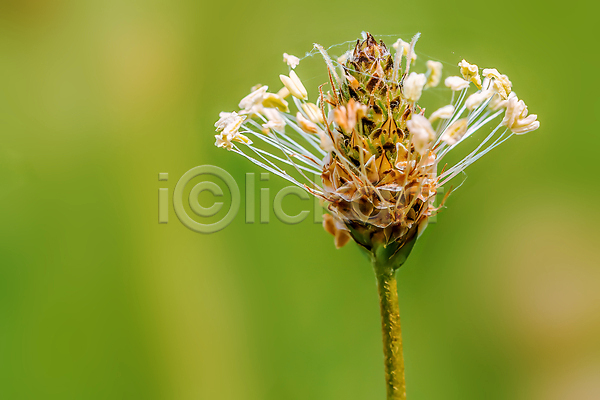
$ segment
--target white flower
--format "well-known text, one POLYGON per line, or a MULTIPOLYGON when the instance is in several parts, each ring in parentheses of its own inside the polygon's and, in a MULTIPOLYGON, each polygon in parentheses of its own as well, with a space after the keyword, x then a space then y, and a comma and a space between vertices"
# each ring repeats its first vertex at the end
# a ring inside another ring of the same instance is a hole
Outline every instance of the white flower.
POLYGON ((439 109, 432 113, 428 121, 433 122, 438 119, 446 119, 451 118, 454 113, 455 109, 456 108, 452 105, 448 105, 439 109))
POLYGON ((442 74, 442 70, 443 66, 441 62, 429 60, 426 63, 428 70, 428 77, 427 82, 425 86, 426 88, 433 87, 437 86, 441 80, 442 74))
POLYGON ((283 61, 289 66, 293 69, 299 64, 300 60, 298 57, 284 53, 283 56, 283 61))
POLYGON ((484 69, 482 73, 488 80, 492 80, 494 89, 503 99, 507 99, 512 89, 512 84, 507 76, 499 73, 497 69, 484 69))
POLYGON ((465 80, 473 82, 480 89, 482 86, 481 78, 479 74, 479 69, 477 65, 468 63, 464 58, 458 65, 463 76, 465 80))
POLYGON ((406 99, 410 102, 415 102, 421 97, 423 88, 427 81, 425 74, 420 74, 413 72, 404 80, 403 87, 403 94, 406 99))
POLYGON ((410 120, 406 123, 410 133, 412 134, 412 143, 414 144, 416 151, 423 156, 426 152, 430 143, 435 139, 435 133, 428 119, 423 116, 419 114, 414 114, 410 120))
POLYGON ((281 81, 291 94, 295 97, 302 100, 306 100, 308 97, 307 91, 297 75, 294 71, 291 71, 289 75, 290 76, 280 75, 281 81))
POLYGON ((472 110, 478 107, 485 101, 495 94, 494 92, 489 90, 483 90, 475 93, 469 96, 466 101, 465 104, 468 110, 472 110))
POLYGON ((410 221, 425 220, 438 210, 430 202, 438 188, 447 183, 484 155, 504 142, 512 133, 521 134, 539 128, 536 115, 529 115, 526 105, 513 94, 510 80, 495 69, 480 70, 478 66, 463 60, 459 63, 460 73, 446 78, 444 82, 452 91, 448 104, 436 110, 424 101, 422 90, 442 84, 442 63, 428 60, 426 73, 412 68, 411 62, 416 58, 413 47, 418 35, 409 43, 400 40, 394 45, 396 53, 392 63, 386 48, 366 33, 364 40, 340 58, 338 66, 321 46, 315 46, 324 58, 330 78, 330 86, 314 86, 320 95, 315 103, 308 101, 308 93, 295 71, 299 58, 286 54, 284 59, 290 67, 290 73, 280 77, 284 87, 276 93, 269 93, 266 86, 256 86, 240 103, 240 111, 220 114, 215 126, 220 134, 216 136, 216 145, 233 151, 325 201, 337 205, 332 209, 351 222, 355 218, 381 228, 393 225, 397 215, 404 215, 403 229, 409 229, 410 221), (480 130, 488 131, 471 142, 475 150, 465 148, 461 158, 443 159, 459 144, 463 146, 466 137, 474 136, 480 130), (361 199, 361 217, 336 202, 353 201, 361 199), (423 203, 420 209, 408 209, 398 200, 412 197, 423 203), (347 97, 346 88, 360 94, 362 103, 352 96, 347 97), (256 145, 239 132, 261 138, 256 145), (385 56, 386 63, 369 61, 385 56), (376 90, 369 85, 377 80, 381 81, 376 90), (406 69, 402 69, 400 63, 406 55, 406 69), (312 175, 321 175, 322 181, 310 179, 312 175), (373 92, 367 97, 361 96, 364 90, 373 92), (478 89, 469 91, 472 82, 478 89), (372 219, 362 219, 371 212, 372 219), (425 117, 425 109, 432 111, 425 117), (419 214, 410 216, 407 211, 419 214))
POLYGON ((524 102, 513 95, 508 101, 505 117, 502 122, 502 124, 508 127, 514 134, 523 134, 538 129, 540 125, 539 121, 537 121, 537 115, 535 114, 528 115, 528 109, 524 102))
POLYGON ((445 79, 445 86, 449 87, 451 90, 456 91, 462 90, 469 87, 469 82, 457 76, 451 76, 445 79))
POLYGON ((467 131, 468 125, 468 118, 463 118, 456 121, 449 126, 444 132, 441 138, 443 141, 450 145, 457 143, 464 135, 467 131))

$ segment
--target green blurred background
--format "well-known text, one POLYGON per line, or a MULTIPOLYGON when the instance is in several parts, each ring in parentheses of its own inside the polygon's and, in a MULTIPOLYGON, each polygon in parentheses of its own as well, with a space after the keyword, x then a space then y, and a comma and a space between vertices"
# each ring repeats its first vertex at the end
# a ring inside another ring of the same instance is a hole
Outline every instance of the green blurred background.
MULTIPOLYGON (((448 67, 464 58, 483 66, 494 66, 511 78, 516 91, 541 119, 541 130, 509 141, 468 169, 469 180, 450 199, 437 224, 430 226, 398 274, 409 399, 591 400, 600 398, 600 282, 597 156, 599 115, 598 54, 593 41, 598 37, 597 9, 592 1, 553 6, 549 3, 511 0, 499 3, 313 1, 296 2, 134 1, 5 0, 0 2, 0 318, 0 399, 383 399, 384 391, 378 308, 373 272, 354 245, 335 251, 332 238, 309 219, 298 225, 285 225, 271 215, 271 224, 245 224, 242 211, 230 227, 208 236, 185 229, 171 209, 169 225, 157 224, 157 190, 163 186, 172 191, 180 175, 196 165, 211 164, 225 168, 242 184, 245 172, 262 172, 244 159, 213 147, 213 125, 219 111, 232 109, 256 82, 278 86, 277 75, 286 71, 281 53, 303 55, 315 41, 327 46, 358 38, 363 29, 379 35, 399 34, 406 40, 420 30, 419 52, 441 59, 448 67), (169 182, 158 182, 158 172, 169 172, 169 182)), ((257 185, 275 191, 287 185, 274 177, 257 185)), ((322 81, 315 74, 304 79, 313 88, 322 81)), ((290 198, 290 214, 305 203, 290 198)))

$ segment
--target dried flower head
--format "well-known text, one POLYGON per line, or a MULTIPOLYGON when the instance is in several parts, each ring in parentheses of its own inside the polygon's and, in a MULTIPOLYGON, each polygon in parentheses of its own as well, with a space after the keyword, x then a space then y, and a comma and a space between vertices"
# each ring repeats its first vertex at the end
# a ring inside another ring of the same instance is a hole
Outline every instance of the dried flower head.
POLYGON ((442 78, 442 63, 428 60, 426 73, 411 71, 417 58, 415 47, 419 34, 408 43, 400 39, 393 45, 393 55, 383 42, 366 33, 351 50, 334 61, 323 47, 314 45, 326 63, 329 81, 310 92, 317 101, 309 101, 309 93, 296 72, 300 59, 284 54, 284 60, 290 67, 289 75, 279 75, 284 87, 276 93, 269 92, 266 86, 258 86, 240 102, 240 111, 222 114, 216 125, 218 132, 216 145, 242 155, 258 165, 305 189, 325 202, 330 212, 324 219, 324 228, 335 236, 336 246, 341 247, 351 238, 375 257, 385 257, 387 262, 402 263, 430 217, 440 209, 433 203, 439 188, 448 182, 485 154, 514 134, 522 134, 539 128, 536 114, 529 115, 525 103, 513 94, 510 80, 495 69, 483 69, 483 81, 478 67, 463 60, 458 64, 461 76, 448 76, 444 82, 451 98, 448 105, 428 113, 418 102, 426 89, 438 86, 442 78), (489 130, 481 143, 459 162, 448 167, 443 160, 448 153, 479 130, 489 130), (289 111, 292 102, 296 111, 289 111))

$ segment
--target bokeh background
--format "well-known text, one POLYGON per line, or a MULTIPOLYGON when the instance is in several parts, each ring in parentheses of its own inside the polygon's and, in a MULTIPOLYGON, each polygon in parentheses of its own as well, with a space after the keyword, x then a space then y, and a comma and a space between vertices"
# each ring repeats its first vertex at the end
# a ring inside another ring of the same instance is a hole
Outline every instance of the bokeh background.
MULTIPOLYGON (((245 172, 262 172, 245 160, 213 147, 213 125, 219 111, 232 109, 256 82, 278 86, 277 75, 288 69, 281 61, 282 52, 304 55, 315 41, 327 46, 359 38, 361 30, 408 39, 420 30, 419 52, 444 61, 447 69, 464 57, 482 66, 494 66, 507 75, 542 122, 541 130, 511 140, 469 168, 467 182, 449 199, 448 207, 417 244, 409 261, 398 271, 409 399, 594 400, 600 398, 600 301, 598 149, 599 91, 595 39, 599 34, 594 2, 577 0, 566 5, 516 0, 496 3, 315 1, 289 2, 255 1, 3 0, 0 5, 0 399, 198 399, 202 400, 381 399, 384 393, 378 306, 372 270, 354 245, 335 251, 331 237, 309 219, 298 225, 285 225, 271 215, 271 224, 244 224, 243 211, 227 229, 205 236, 183 227, 171 209, 169 224, 157 224, 158 187, 173 189, 179 177, 192 166, 214 164, 228 170, 242 186, 245 172), (159 172, 169 172, 169 182, 158 182, 159 172)), ((256 185, 275 192, 286 184, 275 177, 256 185)), ((323 76, 305 72, 307 86, 317 87, 323 76)), ((288 199, 290 213, 307 205, 295 197, 288 199)))

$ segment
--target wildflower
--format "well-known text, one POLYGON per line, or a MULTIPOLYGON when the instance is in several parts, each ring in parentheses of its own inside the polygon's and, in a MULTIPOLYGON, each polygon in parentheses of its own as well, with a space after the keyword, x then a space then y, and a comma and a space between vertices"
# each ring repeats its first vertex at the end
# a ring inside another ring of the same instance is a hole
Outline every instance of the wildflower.
MULTIPOLYGON (((412 61, 416 59, 415 46, 418 35, 410 42, 399 40, 394 44, 395 54, 391 53, 383 42, 377 42, 369 33, 351 50, 338 58, 339 68, 334 67, 334 63, 324 47, 316 45, 316 49, 324 58, 329 78, 328 87, 319 87, 318 97, 309 102, 308 93, 295 71, 280 76, 284 89, 271 94, 266 86, 258 86, 240 102, 240 110, 233 113, 222 113, 215 126, 220 133, 216 144, 244 156, 256 164, 306 190, 323 201, 330 212, 324 223, 326 229, 336 237, 336 246, 342 246, 350 238, 375 257, 384 249, 391 264, 400 265, 430 217, 440 210, 434 201, 439 188, 464 171, 467 167, 511 136, 537 129, 540 125, 535 115, 529 115, 526 105, 513 94, 511 81, 495 69, 484 69, 482 83, 478 66, 462 60, 458 65, 461 76, 448 76, 444 82, 452 99, 447 105, 431 112, 419 104, 423 91, 438 85, 442 78, 442 65, 435 61, 427 61, 427 72, 410 71, 412 61), (488 130, 476 148, 455 164, 446 165, 446 155, 469 137, 484 129, 488 130), (254 135, 252 144, 244 135, 254 135), (403 67, 401 57, 406 57, 407 62, 403 67), (447 166, 438 172, 440 163, 447 166)), ((293 69, 298 65, 289 54, 285 59, 293 69)))
POLYGON ((323 219, 324 229, 334 236, 335 246, 340 248, 352 240, 369 255, 376 273, 381 305, 388 398, 405 400, 405 391, 396 285, 394 273, 405 261, 429 220, 443 206, 433 203, 440 189, 477 160, 515 134, 523 134, 539 128, 536 114, 529 115, 527 105, 514 94, 510 80, 495 69, 483 69, 483 83, 477 65, 462 60, 458 65, 461 76, 448 76, 444 82, 450 99, 447 105, 432 112, 420 104, 423 91, 438 85, 442 78, 440 62, 428 61, 426 73, 409 71, 417 57, 415 50, 418 34, 408 43, 400 39, 392 46, 397 51, 392 55, 384 43, 366 32, 352 50, 337 58, 338 66, 321 45, 314 47, 324 57, 329 82, 318 87, 319 97, 309 102, 308 93, 295 71, 297 60, 288 55, 285 60, 292 69, 288 75, 279 75, 284 87, 278 93, 269 93, 267 86, 257 86, 239 103, 240 111, 221 113, 217 123, 216 146, 235 152, 268 171, 278 175, 322 200, 329 212, 323 219), (448 163, 445 157, 475 134, 481 135, 472 151, 455 163, 448 163))

